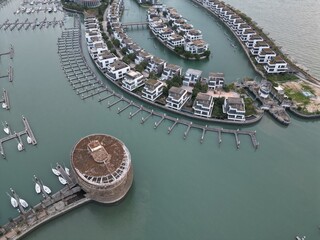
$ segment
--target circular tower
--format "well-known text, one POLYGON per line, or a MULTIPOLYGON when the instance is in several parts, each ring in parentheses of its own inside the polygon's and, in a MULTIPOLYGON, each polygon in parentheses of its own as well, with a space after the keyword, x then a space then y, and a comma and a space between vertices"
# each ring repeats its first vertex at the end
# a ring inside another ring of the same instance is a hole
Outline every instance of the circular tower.
POLYGON ((131 163, 131 156, 129 151, 125 145, 119 140, 109 135, 103 134, 93 134, 85 137, 79 140, 74 147, 71 154, 71 165, 76 177, 78 183, 91 199, 103 203, 113 203, 122 199, 131 187, 133 179, 133 171, 131 163))

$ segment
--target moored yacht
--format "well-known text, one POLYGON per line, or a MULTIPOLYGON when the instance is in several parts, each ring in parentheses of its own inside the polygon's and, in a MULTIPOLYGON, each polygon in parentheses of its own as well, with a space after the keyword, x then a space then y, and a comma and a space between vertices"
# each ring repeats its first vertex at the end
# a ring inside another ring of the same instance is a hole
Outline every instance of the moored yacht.
POLYGON ((28 206, 28 203, 23 199, 20 198, 19 201, 21 205, 25 208, 29 207, 28 206))
POLYGON ((52 167, 52 172, 57 176, 61 175, 60 174, 60 173, 57 169, 53 168, 52 167))
POLYGON ((59 176, 59 180, 61 184, 66 185, 67 183, 67 182, 63 177, 59 176))

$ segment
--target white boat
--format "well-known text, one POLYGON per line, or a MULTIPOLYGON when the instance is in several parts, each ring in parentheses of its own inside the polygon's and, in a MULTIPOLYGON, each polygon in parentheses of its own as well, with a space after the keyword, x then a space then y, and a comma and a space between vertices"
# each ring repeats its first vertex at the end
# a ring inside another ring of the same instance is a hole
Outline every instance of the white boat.
POLYGON ((32 1, 31 0, 30 5, 33 5, 35 3, 32 1))
POLYGON ((30 144, 32 143, 32 141, 31 137, 28 136, 27 139, 27 143, 30 144))
POLYGON ((59 180, 61 184, 66 185, 67 183, 67 182, 64 178, 59 176, 59 180))
POLYGON ((23 149, 23 144, 19 142, 17 146, 18 151, 22 151, 23 149))
POLYGON ((60 174, 60 173, 57 169, 53 168, 52 167, 52 172, 57 176, 61 175, 60 174))
POLYGON ((14 197, 13 197, 8 194, 8 196, 10 196, 10 200, 11 204, 14 208, 18 207, 18 203, 14 197))
POLYGON ((54 12, 57 12, 57 8, 55 6, 53 9, 54 12))
POLYGON ((51 189, 48 187, 44 185, 43 184, 43 188, 46 193, 49 194, 51 193, 51 189))
POLYGON ((70 171, 69 168, 65 167, 65 172, 69 175, 70 175, 70 171))
POLYGON ((8 126, 5 126, 4 129, 3 129, 6 134, 10 134, 10 130, 8 126))
POLYGON ((41 188, 39 184, 39 183, 36 182, 35 185, 35 190, 38 195, 41 191, 41 188))
POLYGON ((29 14, 31 13, 32 9, 31 8, 27 8, 26 13, 29 14))
POLYGON ((29 207, 28 206, 28 203, 23 199, 20 198, 19 201, 21 205, 25 208, 29 207))
POLYGON ((7 108, 7 105, 4 101, 2 104, 2 108, 5 109, 7 108))
POLYGON ((52 8, 48 8, 48 12, 51 13, 52 12, 52 8))

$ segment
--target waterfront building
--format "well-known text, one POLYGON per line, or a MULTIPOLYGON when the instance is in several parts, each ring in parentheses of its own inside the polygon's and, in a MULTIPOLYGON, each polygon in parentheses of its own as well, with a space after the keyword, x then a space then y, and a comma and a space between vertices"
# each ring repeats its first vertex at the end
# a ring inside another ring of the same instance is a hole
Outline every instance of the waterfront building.
POLYGON ((234 13, 230 15, 227 21, 227 25, 231 28, 236 20, 240 20, 241 18, 236 14, 234 13))
POLYGON ((85 35, 86 41, 87 43, 91 43, 93 42, 93 38, 97 38, 102 39, 102 36, 100 31, 94 31, 86 30, 85 35))
POLYGON ((101 4, 100 0, 72 0, 72 2, 74 2, 85 7, 92 8, 94 8, 100 6, 101 4))
POLYGON ((175 27, 179 28, 180 26, 187 23, 187 21, 183 18, 179 18, 181 19, 177 19, 177 20, 173 22, 172 26, 175 27))
POLYGON ((184 48, 184 50, 193 54, 202 54, 206 51, 208 50, 209 46, 206 42, 200 39, 201 40, 190 41, 186 41, 184 48))
POLYGON ((159 37, 162 42, 166 42, 169 38, 170 36, 174 34, 174 31, 170 28, 165 28, 159 31, 159 37))
POLYGON ((85 23, 85 29, 87 29, 91 31, 99 31, 100 29, 99 28, 99 24, 95 22, 96 23, 85 23))
POLYGON ((257 34, 256 33, 253 29, 246 29, 242 34, 240 37, 241 41, 246 42, 247 42, 250 37, 257 34))
POLYGON ((194 114, 198 116, 210 118, 208 117, 211 117, 212 111, 214 104, 213 98, 211 95, 203 93, 198 93, 193 105, 194 114))
POLYGON ((147 63, 151 60, 153 56, 147 52, 144 51, 144 50, 140 50, 142 51, 137 52, 136 57, 134 61, 136 65, 143 63, 141 62, 145 62, 147 63))
POLYGON ((136 1, 140 4, 149 4, 153 5, 158 4, 158 0, 138 0, 136 1))
POLYGON ((245 23, 241 24, 240 24, 237 29, 236 33, 239 37, 243 35, 242 34, 246 31, 245 30, 251 29, 251 26, 245 23))
POLYGON ((178 32, 181 33, 185 34, 189 32, 191 30, 193 30, 193 25, 189 24, 185 23, 187 24, 184 24, 180 25, 177 29, 178 32))
POLYGON ((169 95, 166 100, 166 107, 168 107, 176 110, 180 110, 190 97, 187 93, 187 90, 181 88, 175 87, 171 87, 169 90, 169 95))
POLYGON ((288 68, 287 66, 287 62, 283 60, 280 56, 276 56, 276 57, 268 61, 264 68, 267 72, 268 73, 282 73, 287 72, 288 68))
POLYGON ((130 91, 132 91, 144 85, 145 84, 145 80, 143 79, 143 75, 139 72, 131 70, 129 72, 125 73, 124 79, 122 81, 122 87, 130 91))
POLYGON ((134 43, 130 45, 128 45, 127 50, 129 54, 135 54, 141 51, 142 50, 140 46, 135 43, 134 43))
POLYGON ((99 23, 97 19, 98 18, 92 17, 86 17, 84 20, 84 26, 87 28, 88 25, 95 24, 99 25, 99 23))
POLYGON ((165 68, 163 70, 160 80, 164 81, 169 80, 170 80, 175 76, 180 76, 182 72, 182 67, 178 66, 179 65, 170 64, 166 64, 165 68))
POLYGON ((253 45, 254 47, 256 43, 265 40, 259 35, 250 35, 247 40, 246 45, 249 50, 253 48, 253 45))
POLYGON ((104 42, 102 41, 97 41, 99 42, 95 42, 92 44, 92 48, 89 49, 89 52, 93 60, 96 60, 97 59, 99 54, 104 51, 108 51, 108 49, 104 42))
POLYGON ((162 95, 163 91, 164 83, 160 81, 154 79, 150 79, 145 82, 145 85, 142 91, 142 97, 147 99, 151 101, 155 101, 156 99, 162 95))
POLYGON ((225 12, 222 20, 226 23, 229 21, 230 16, 232 16, 234 14, 232 10, 231 12, 230 8, 229 10, 225 12))
POLYGON ((96 61, 99 68, 103 70, 105 70, 107 67, 109 65, 117 60, 119 58, 112 53, 107 50, 104 51, 103 51, 99 54, 98 55, 97 61, 96 61))
POLYGON ((234 19, 234 20, 232 24, 231 29, 235 32, 236 32, 238 28, 241 24, 245 24, 245 23, 241 18, 238 18, 234 19))
POLYGON ((238 98, 231 97, 224 99, 223 109, 223 113, 226 113, 227 115, 228 120, 241 121, 245 121, 245 106, 244 102, 242 98, 238 98))
POLYGON ((255 57, 255 61, 256 59, 257 63, 262 64, 266 63, 275 57, 276 57, 276 54, 272 49, 268 48, 264 48, 257 54, 259 55, 255 57))
POLYGON ((128 48, 130 44, 131 45, 134 44, 134 43, 131 38, 124 38, 120 43, 120 48, 128 48))
POLYGON ((119 60, 116 61, 107 66, 105 74, 109 78, 113 81, 119 80, 123 79, 125 74, 130 71, 130 67, 125 63, 119 60))
POLYGON ((224 73, 216 73, 213 72, 209 73, 208 83, 208 87, 209 89, 213 89, 215 90, 219 88, 222 88, 224 85, 224 73))
POLYGON ((131 186, 133 181, 133 169, 131 161, 131 156, 129 151, 123 142, 109 135, 103 134, 96 134, 87 136, 79 140, 74 147, 71 154, 71 169, 74 173, 78 184, 86 193, 88 198, 101 203, 114 203, 124 198, 131 186))
POLYGON ((169 36, 167 40, 167 43, 170 48, 174 50, 175 48, 180 46, 184 46, 185 42, 185 40, 181 35, 177 34, 172 34, 174 35, 169 36))
POLYGON ((200 70, 194 69, 188 68, 190 69, 187 69, 186 73, 185 73, 183 81, 183 85, 188 86, 193 85, 202 78, 201 77, 202 71, 200 70))
POLYGON ((272 88, 272 83, 268 81, 264 80, 262 81, 261 81, 260 85, 259 92, 258 92, 260 97, 263 98, 268 98, 272 88))
POLYGON ((158 75, 160 75, 161 74, 163 70, 166 65, 166 62, 163 60, 157 57, 153 57, 148 63, 146 70, 150 73, 153 72, 158 75))
POLYGON ((214 6, 216 7, 212 10, 218 15, 219 15, 220 11, 223 9, 224 5, 225 4, 219 3, 218 4, 214 6))
POLYGON ((255 46, 254 44, 251 50, 250 50, 252 55, 257 56, 260 52, 261 51, 263 50, 261 49, 268 48, 269 48, 269 45, 264 41, 259 41, 255 43, 255 46))
POLYGON ((192 30, 187 31, 185 35, 186 40, 194 41, 195 40, 199 40, 203 38, 201 31, 199 30, 192 29, 192 30))

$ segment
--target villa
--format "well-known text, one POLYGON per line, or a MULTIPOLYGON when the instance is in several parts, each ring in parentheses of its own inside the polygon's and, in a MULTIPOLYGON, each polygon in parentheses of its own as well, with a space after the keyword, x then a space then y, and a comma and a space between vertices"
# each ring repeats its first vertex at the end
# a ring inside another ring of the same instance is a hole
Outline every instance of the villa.
POLYGON ((160 81, 154 79, 150 79, 145 82, 145 85, 142 91, 142 97, 147 99, 151 101, 155 101, 158 97, 162 95, 163 91, 164 83, 160 81))
POLYGON ((198 93, 193 105, 194 114, 200 116, 209 118, 210 116, 211 118, 212 111, 214 104, 213 97, 210 95, 203 93, 198 93))
POLYGON ((144 85, 145 83, 145 81, 143 79, 143 75, 139 72, 131 70, 125 74, 124 78, 122 82, 122 87, 130 91, 132 91, 144 85))
POLYGON ((91 48, 89 50, 90 54, 94 61, 95 60, 98 58, 98 54, 99 54, 104 51, 108 50, 108 49, 104 42, 102 41, 98 41, 100 42, 95 42, 93 43, 91 48))
POLYGON ((269 95, 271 91, 272 87, 272 83, 268 81, 264 81, 266 80, 262 81, 261 80, 260 89, 259 87, 259 92, 258 92, 260 97, 263 98, 268 98, 269 95))
POLYGON ((161 76, 160 80, 164 81, 169 80, 170 80, 175 76, 180 76, 182 71, 182 67, 181 67, 177 65, 171 64, 167 64, 164 69, 161 76))
POLYGON ((181 35, 177 34, 174 34, 168 37, 167 42, 168 46, 172 49, 174 49, 179 46, 184 46, 185 42, 185 40, 181 35))
POLYGON ((287 71, 287 69, 288 71, 287 62, 283 60, 280 56, 276 56, 275 58, 267 62, 267 63, 264 67, 264 68, 267 72, 268 73, 283 73, 287 71))
POLYGON ((251 50, 250 50, 252 55, 257 56, 259 53, 260 51, 261 53, 262 49, 267 48, 269 48, 269 45, 264 41, 259 41, 254 45, 253 46, 251 50))
POLYGON ((259 55, 255 57, 255 58, 257 62, 257 63, 261 64, 266 63, 275 57, 276 57, 276 54, 272 49, 268 48, 264 48, 257 54, 259 55))
POLYGON ((193 85, 198 81, 202 78, 201 77, 202 71, 196 69, 192 69, 191 68, 187 69, 186 73, 185 73, 183 81, 183 85, 188 86, 193 85))
POLYGON ((208 83, 208 87, 209 89, 213 89, 215 90, 219 88, 222 88, 224 85, 224 73, 216 73, 210 72, 212 73, 209 73, 208 83))
POLYGON ((111 54, 108 50, 104 50, 106 51, 102 51, 99 55, 98 53, 97 63, 98 67, 103 70, 107 68, 107 66, 114 62, 118 59, 112 52, 111 54))
POLYGON ((177 30, 179 33, 185 33, 183 34, 190 32, 188 31, 193 30, 193 25, 189 24, 185 23, 187 24, 180 25, 177 30))
POLYGON ((236 35, 241 36, 245 31, 246 30, 251 29, 251 26, 245 23, 241 24, 240 24, 237 29, 236 34, 236 35))
POLYGON ((123 79, 125 74, 130 71, 130 67, 125 63, 119 60, 116 61, 112 63, 113 64, 108 65, 105 73, 107 77, 111 79, 113 81, 119 80, 123 79))
POLYGON ((202 54, 207 51, 209 47, 207 43, 205 41, 201 40, 197 40, 193 41, 187 41, 184 47, 184 50, 189 52, 193 54, 202 54))
POLYGON ((256 33, 253 29, 246 29, 242 34, 240 37, 241 41, 246 42, 247 42, 250 37, 257 34, 256 33))
POLYGON ((167 99, 166 100, 166 107, 168 107, 176 110, 180 110, 187 101, 189 98, 187 94, 187 90, 181 88, 175 87, 171 87, 169 90, 169 95, 167 99))
POLYGON ((140 46, 135 43, 134 43, 130 45, 128 45, 127 50, 128 53, 131 54, 135 54, 141 51, 142 50, 140 46))
POLYGON ((147 63, 151 60, 153 56, 152 55, 148 53, 143 50, 139 51, 136 55, 135 61, 134 59, 136 65, 143 63, 141 62, 145 62, 147 63))
POLYGON ((186 32, 185 37, 186 39, 191 41, 195 40, 199 40, 203 38, 202 34, 200 30, 196 30, 194 29, 192 30, 188 30, 190 31, 186 32))
POLYGON ((245 106, 244 102, 242 98, 238 98, 231 97, 224 99, 223 109, 223 113, 226 113, 227 115, 228 120, 241 121, 245 121, 245 106))
POLYGON ((156 74, 161 74, 163 70, 166 65, 166 62, 163 60, 157 57, 153 57, 149 62, 146 69, 149 73, 154 72, 156 74))
POLYGON ((254 47, 256 43, 265 40, 259 35, 250 35, 247 40, 246 45, 249 50, 253 48, 253 45, 254 47))

